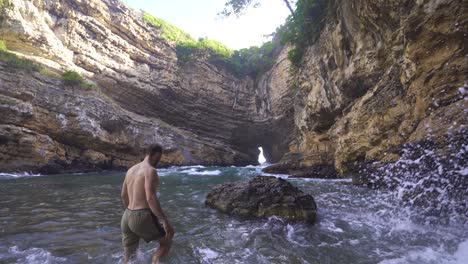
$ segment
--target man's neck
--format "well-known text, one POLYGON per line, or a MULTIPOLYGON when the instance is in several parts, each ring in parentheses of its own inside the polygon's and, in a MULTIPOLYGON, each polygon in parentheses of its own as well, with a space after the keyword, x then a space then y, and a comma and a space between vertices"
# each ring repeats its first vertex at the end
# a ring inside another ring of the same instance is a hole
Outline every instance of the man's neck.
POLYGON ((149 156, 146 156, 143 161, 143 163, 144 163, 154 168, 155 168, 155 165, 151 164, 149 156))

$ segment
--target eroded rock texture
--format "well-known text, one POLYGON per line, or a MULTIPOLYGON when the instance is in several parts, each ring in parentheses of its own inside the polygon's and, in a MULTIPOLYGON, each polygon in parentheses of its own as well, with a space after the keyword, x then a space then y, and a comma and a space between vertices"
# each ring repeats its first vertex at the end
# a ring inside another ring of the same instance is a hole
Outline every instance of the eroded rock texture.
POLYGON ((84 91, 63 86, 60 80, 38 74, 12 72, 0 62, 0 110, 2 117, 0 128, 0 160, 0 171, 38 171, 44 173, 54 173, 68 171, 79 171, 125 168, 142 159, 142 147, 155 142, 160 142, 166 149, 161 165, 174 165, 208 163, 236 162, 236 154, 231 150, 220 147, 216 142, 210 143, 191 132, 178 129, 153 117, 145 117, 126 110, 97 92, 84 91))
POLYGON ((390 151, 393 147, 422 140, 428 137, 439 137, 458 130, 467 124, 466 78, 468 71, 465 45, 467 37, 468 22, 466 2, 460 0, 420 1, 357 0, 353 1, 331 1, 325 26, 317 42, 308 48, 299 68, 293 76, 297 96, 294 102, 295 114, 296 137, 277 168, 293 174, 302 169, 306 172, 317 166, 335 167, 339 173, 352 172, 356 164, 377 160, 382 161, 394 161, 400 156, 390 151))
POLYGON ((283 179, 270 176, 258 176, 249 180, 236 182, 225 183, 216 186, 207 194, 205 204, 226 213, 244 216, 267 217, 275 215, 289 221, 302 221, 308 223, 314 223, 316 219, 316 213, 317 207, 313 198, 310 194, 305 193, 290 183, 283 179))
POLYGON ((99 92, 83 92, 78 89, 69 90, 58 80, 44 76, 10 72, 2 65, 0 89, 3 134, 1 171, 25 170, 55 172, 70 170, 125 167, 141 159, 141 149, 152 141, 161 142, 169 150, 165 165, 197 164, 214 165, 236 165, 257 164, 258 145, 279 142, 269 149, 270 160, 279 160, 285 151, 288 141, 280 136, 284 129, 278 124, 286 120, 292 128, 292 112, 287 112, 288 116, 271 105, 284 104, 281 93, 288 88, 285 84, 288 64, 284 58, 274 67, 281 68, 281 76, 271 74, 263 78, 259 89, 250 77, 239 78, 224 69, 202 59, 192 61, 182 66, 178 65, 174 47, 161 38, 158 29, 146 24, 140 13, 130 10, 117 0, 65 1, 39 1, 11 0, 2 15, 0 37, 6 42, 8 49, 53 69, 62 70, 69 69, 77 71, 96 83, 99 92), (281 83, 278 92, 268 86, 278 78, 281 83))
POLYGON ((9 71, 3 63, 0 75, 1 152, 0 171, 30 170, 54 171, 125 167, 141 158, 141 148, 153 141, 159 141, 169 149, 165 164, 196 164, 239 165, 256 163, 259 146, 263 146, 268 161, 280 163, 269 170, 311 177, 333 177, 355 171, 359 164, 375 161, 393 162, 401 156, 392 149, 401 145, 444 136, 465 127, 467 123, 467 59, 465 46, 468 26, 467 5, 461 0, 330 0, 321 36, 307 49, 300 65, 292 73, 287 57, 288 45, 281 50, 273 67, 255 79, 235 76, 223 67, 200 58, 179 66, 173 45, 162 39, 159 30, 143 22, 141 14, 131 10, 116 0, 80 0, 46 1, 9 0, 9 5, 1 13, 0 36, 11 50, 56 70, 72 69, 79 72, 97 84, 98 93, 67 89, 59 80, 41 75, 9 71))

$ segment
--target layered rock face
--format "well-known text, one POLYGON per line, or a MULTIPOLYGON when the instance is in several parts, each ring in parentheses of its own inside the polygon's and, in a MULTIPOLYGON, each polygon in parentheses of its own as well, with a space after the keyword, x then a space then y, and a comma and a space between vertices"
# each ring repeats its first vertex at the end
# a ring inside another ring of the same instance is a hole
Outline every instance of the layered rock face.
POLYGON ((294 122, 294 108, 295 90, 291 86, 291 64, 287 57, 290 46, 286 45, 279 53, 275 63, 270 70, 262 74, 258 80, 255 99, 256 99, 258 110, 264 109, 266 115, 271 116, 267 125, 257 127, 257 133, 262 136, 256 139, 260 146, 263 146, 265 156, 268 162, 278 162, 288 150, 288 145, 293 140, 296 135, 296 130, 294 122))
POLYGON ((327 14, 327 19, 318 41, 308 48, 299 68, 292 78, 297 95, 294 102, 297 136, 277 168, 284 172, 295 173, 299 170, 311 171, 315 166, 335 168, 341 173, 352 172, 358 163, 376 161, 395 161, 400 155, 391 151, 395 146, 419 141, 428 137, 437 138, 465 127, 467 123, 466 77, 468 72, 465 46, 468 26, 467 5, 461 1, 448 0, 404 1, 358 0, 354 1, 331 1, 327 14))
POLYGON ((299 66, 291 73, 287 54, 290 47, 283 48, 272 68, 254 80, 249 77, 239 78, 220 66, 199 58, 179 66, 173 46, 161 38, 159 30, 146 24, 140 14, 113 0, 89 0, 41 1, 9 0, 1 15, 0 39, 5 40, 8 49, 56 70, 74 69, 95 82, 98 88, 96 92, 74 91, 66 88, 59 80, 41 75, 12 72, 3 63, 0 78, 1 170, 33 170, 54 171, 125 167, 141 158, 141 149, 150 142, 159 141, 169 150, 165 164, 243 165, 256 163, 259 146, 263 146, 269 162, 281 161, 272 171, 308 176, 333 177, 355 171, 359 164, 375 161, 395 161, 400 156, 394 147, 419 141, 428 137, 444 139, 444 135, 462 129, 467 125, 467 67, 465 43, 468 28, 467 7, 462 0, 382 0, 330 1, 323 28, 317 41, 307 49, 299 66))
POLYGON ((104 169, 126 168, 143 158, 143 147, 157 141, 164 146, 166 150, 162 160, 162 165, 171 165, 236 162, 236 154, 220 147, 215 142, 210 143, 193 133, 175 128, 155 118, 144 117, 123 109, 122 107, 94 91, 85 91, 64 86, 60 80, 38 74, 13 72, 0 62, 0 111, 2 115, 2 121, 0 125, 0 171, 29 171, 45 173, 54 173, 70 171, 86 171, 104 169))
MULTIPOLYGON (((274 129, 285 114, 271 111, 269 80, 263 80, 262 89, 256 89, 255 81, 248 77, 239 78, 220 67, 203 60, 194 60, 182 66, 178 65, 174 48, 160 37, 159 29, 146 24, 140 14, 113 0, 68 1, 43 1, 9 0, 7 8, 3 10, 0 38, 6 42, 8 49, 50 68, 62 71, 68 69, 75 70, 96 83, 99 92, 69 91, 57 80, 43 76, 9 72, 3 64, 0 87, 3 136, 2 159, 0 170, 34 170, 57 171, 69 169, 125 167, 141 158, 141 148, 154 141, 162 143, 170 152, 165 164, 179 165, 183 164, 230 165, 256 164, 258 155, 257 146, 279 140, 283 142, 265 152, 272 153, 270 160, 279 160, 286 149, 288 141, 279 137, 283 129, 274 129)), ((282 95, 273 95, 275 105, 282 95)), ((287 63, 278 62, 279 67, 287 68, 287 63)))

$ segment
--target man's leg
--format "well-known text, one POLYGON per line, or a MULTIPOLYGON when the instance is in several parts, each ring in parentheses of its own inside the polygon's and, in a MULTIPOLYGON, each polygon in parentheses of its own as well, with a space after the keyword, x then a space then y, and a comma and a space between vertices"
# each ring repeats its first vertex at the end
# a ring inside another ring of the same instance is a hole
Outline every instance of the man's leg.
POLYGON ((161 257, 162 257, 166 256, 169 252, 172 245, 172 240, 168 240, 163 238, 158 241, 160 245, 159 246, 159 247, 153 255, 152 264, 158 264, 161 257))
POLYGON ((130 246, 124 246, 124 264, 126 264, 133 259, 136 255, 136 253, 138 246, 139 243, 138 242, 130 246))

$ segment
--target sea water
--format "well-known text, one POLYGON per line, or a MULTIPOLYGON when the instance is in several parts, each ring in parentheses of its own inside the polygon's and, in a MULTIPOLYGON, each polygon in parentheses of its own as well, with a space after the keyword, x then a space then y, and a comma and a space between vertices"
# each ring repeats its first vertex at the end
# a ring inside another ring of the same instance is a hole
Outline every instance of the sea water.
MULTIPOLYGON (((418 208, 403 206, 395 191, 383 189, 375 190, 351 185, 351 180, 287 179, 293 184, 314 196, 318 207, 318 220, 315 225, 295 224, 288 223, 276 217, 254 220, 247 220, 220 213, 204 205, 205 196, 213 186, 224 182, 244 180, 261 174, 261 167, 214 167, 190 166, 159 169, 160 183, 159 195, 162 206, 176 231, 173 247, 165 263, 370 263, 392 264, 397 263, 444 263, 457 264, 468 263, 468 227, 465 221, 433 222, 420 221, 420 217, 412 217, 418 212, 418 208)), ((27 174, 0 174, 0 263, 121 263, 123 256, 121 245, 120 218, 124 209, 120 200, 120 191, 124 176, 124 172, 105 172, 103 173, 73 174, 46 176, 27 174)), ((157 244, 141 242, 138 254, 138 263, 149 263, 157 244)), ((276 176, 286 178, 286 174, 276 176)))

